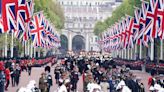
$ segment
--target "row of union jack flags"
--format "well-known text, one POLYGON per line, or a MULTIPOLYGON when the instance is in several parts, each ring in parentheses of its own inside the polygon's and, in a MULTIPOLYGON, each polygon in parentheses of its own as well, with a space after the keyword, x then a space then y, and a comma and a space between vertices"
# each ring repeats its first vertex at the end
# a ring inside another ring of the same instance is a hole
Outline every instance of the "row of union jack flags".
POLYGON ((10 33, 12 32, 16 35, 14 36, 24 42, 30 39, 32 39, 34 47, 35 46, 46 47, 50 48, 55 46, 56 47, 60 46, 60 42, 59 35, 58 33, 53 30, 55 30, 49 21, 44 17, 43 12, 39 12, 34 14, 34 0, 0 0, 0 33, 10 33))
POLYGON ((150 0, 150 2, 142 1, 141 8, 139 8, 135 7, 134 16, 134 17, 129 16, 127 15, 118 22, 116 23, 105 31, 102 35, 103 48, 107 51, 124 49, 125 48, 133 48, 134 44, 143 45, 147 47, 149 42, 154 42, 154 38, 158 38, 162 40, 164 39, 164 0, 150 0))

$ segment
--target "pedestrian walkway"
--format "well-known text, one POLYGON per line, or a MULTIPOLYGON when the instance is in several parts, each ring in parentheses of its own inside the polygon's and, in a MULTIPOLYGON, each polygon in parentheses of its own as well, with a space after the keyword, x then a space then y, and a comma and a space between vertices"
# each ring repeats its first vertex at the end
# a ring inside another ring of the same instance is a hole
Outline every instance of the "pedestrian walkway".
MULTIPOLYGON (((44 72, 44 67, 34 67, 36 68, 32 68, 32 71, 31 76, 28 76, 28 73, 25 71, 24 71, 21 73, 20 82, 19 86, 15 87, 12 87, 10 82, 10 85, 8 91, 5 92, 16 92, 17 89, 21 87, 25 87, 28 83, 30 80, 35 80, 37 83, 38 86, 39 79, 41 75, 42 72, 44 72)), ((148 73, 137 70, 130 70, 138 77, 140 77, 145 87, 145 92, 148 92, 148 87, 147 82, 148 84, 148 78, 150 75, 148 73)), ((57 85, 54 83, 56 83, 54 78, 54 74, 52 73, 54 73, 54 69, 55 65, 51 67, 51 74, 53 78, 53 86, 51 87, 51 91, 49 92, 53 92, 57 89, 57 85)), ((83 92, 83 79, 80 75, 80 78, 77 87, 78 85, 77 89, 78 87, 78 92, 83 92)), ((52 64, 48 64, 49 66, 52 64)), ((58 62, 59 64, 59 61, 58 62)))
MULTIPOLYGON (((30 80, 35 80, 37 83, 38 86, 39 78, 41 74, 44 70, 44 67, 40 67, 42 68, 32 68, 32 71, 31 76, 28 76, 28 73, 25 71, 24 70, 21 74, 19 86, 15 87, 12 87, 11 84, 11 82, 9 88, 8 87, 8 91, 5 92, 16 92, 17 89, 21 87, 25 87, 28 83, 30 80)), ((82 78, 81 76, 78 84, 78 92, 84 92, 82 91, 83 89, 83 85, 82 78)), ((52 87, 50 92, 54 92, 55 89, 56 91, 57 85, 55 83, 55 79, 54 79, 53 80, 53 87, 52 87)), ((53 77, 54 78, 54 73, 53 75, 54 68, 52 66, 51 73, 53 77)))
POLYGON ((145 92, 149 92, 148 87, 148 77, 151 75, 148 73, 137 70, 133 70, 131 71, 135 74, 133 75, 137 75, 136 76, 141 78, 141 82, 143 83, 145 88, 145 92))

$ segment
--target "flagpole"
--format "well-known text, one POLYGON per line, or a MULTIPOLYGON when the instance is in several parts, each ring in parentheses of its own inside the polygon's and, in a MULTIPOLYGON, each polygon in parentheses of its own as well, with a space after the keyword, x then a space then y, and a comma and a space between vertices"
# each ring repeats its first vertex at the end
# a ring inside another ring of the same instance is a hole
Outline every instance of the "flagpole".
POLYGON ((13 58, 13 45, 14 47, 13 42, 13 36, 14 36, 13 32, 12 32, 11 45, 10 50, 11 48, 11 58, 13 58))
POLYGON ((136 61, 137 56, 136 58, 137 54, 137 44, 135 44, 135 54, 134 52, 135 59, 136 61))
POLYGON ((142 43, 140 41, 140 59, 142 59, 142 43))
POLYGON ((124 56, 123 48, 121 51, 121 57, 123 60, 123 54, 124 56))
POLYGON ((127 54, 128 52, 128 61, 130 58, 130 52, 128 51, 130 51, 128 47, 127 51, 128 50, 127 54))
POLYGON ((129 49, 131 50, 131 54, 130 59, 133 60, 133 50, 134 48, 129 49))
POLYGON ((38 56, 40 59, 40 48, 38 48, 38 56))
POLYGON ((31 59, 33 56, 33 44, 31 42, 31 46, 30 51, 31 49, 30 54, 31 59))
POLYGON ((4 50, 5 52, 4 47, 3 45, 2 52, 2 57, 4 57, 4 50))
POLYGON ((7 32, 5 35, 5 56, 7 59, 7 48, 8 50, 7 46, 8 42, 7 41, 7 32))
POLYGON ((30 55, 30 43, 28 39, 27 44, 27 49, 28 53, 27 53, 29 57, 30 55))
POLYGON ((150 58, 152 62, 154 59, 154 39, 151 43, 151 55, 150 58))
POLYGON ((26 55, 26 41, 24 41, 24 58, 26 55))
POLYGON ((121 58, 121 51, 119 49, 118 54, 119 52, 119 58, 121 58))
POLYGON ((160 53, 160 60, 163 60, 163 40, 161 40, 160 49, 161 50, 160 53))
POLYGON ((34 52, 34 59, 36 56, 36 49, 34 45, 33 49, 34 48, 33 54, 34 52))
POLYGON ((127 55, 126 51, 126 47, 124 50, 125 52, 124 59, 126 59, 126 53, 127 55))

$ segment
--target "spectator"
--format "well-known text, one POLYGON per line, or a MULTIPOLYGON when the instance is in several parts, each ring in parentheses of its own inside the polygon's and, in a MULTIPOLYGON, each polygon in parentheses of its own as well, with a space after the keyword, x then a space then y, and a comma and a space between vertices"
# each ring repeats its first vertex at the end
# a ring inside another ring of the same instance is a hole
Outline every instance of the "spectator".
POLYGON ((21 68, 20 68, 19 64, 16 64, 15 77, 16 86, 20 85, 19 84, 20 76, 21 72, 21 68))
POLYGON ((116 90, 119 92, 133 92, 127 87, 129 86, 126 86, 124 81, 123 80, 121 81, 120 82, 117 87, 116 90))
POLYGON ((151 87, 149 86, 154 86, 156 79, 155 81, 156 70, 152 69, 151 71, 151 75, 148 79, 148 86, 151 87))
POLYGON ((58 86, 57 91, 54 92, 67 92, 67 89, 65 85, 64 86, 64 81, 65 80, 59 79, 59 88, 58 86))
POLYGON ((12 63, 12 66, 10 68, 11 82, 13 87, 15 86, 15 75, 16 77, 15 72, 15 63, 12 63))
POLYGON ((107 79, 104 75, 103 78, 102 82, 100 82, 100 87, 101 85, 102 92, 109 92, 109 86, 110 88, 108 81, 107 83, 107 79))
POLYGON ((32 67, 31 63, 28 63, 27 66, 28 75, 30 76, 31 74, 32 67))

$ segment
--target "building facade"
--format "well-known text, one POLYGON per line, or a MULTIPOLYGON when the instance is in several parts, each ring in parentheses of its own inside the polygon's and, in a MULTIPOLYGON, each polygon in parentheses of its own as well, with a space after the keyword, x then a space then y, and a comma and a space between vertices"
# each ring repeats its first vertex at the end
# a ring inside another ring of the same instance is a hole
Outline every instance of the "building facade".
POLYGON ((57 1, 62 7, 64 12, 65 20, 64 28, 62 31, 62 35, 64 35, 68 40, 68 50, 72 51, 73 50, 77 50, 94 51, 100 51, 100 47, 97 42, 98 41, 98 37, 93 33, 94 29, 94 27, 97 21, 102 21, 111 16, 114 9, 121 4, 122 0, 57 0, 57 1))

